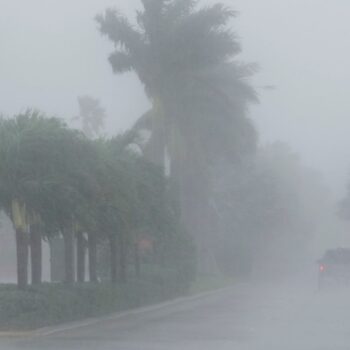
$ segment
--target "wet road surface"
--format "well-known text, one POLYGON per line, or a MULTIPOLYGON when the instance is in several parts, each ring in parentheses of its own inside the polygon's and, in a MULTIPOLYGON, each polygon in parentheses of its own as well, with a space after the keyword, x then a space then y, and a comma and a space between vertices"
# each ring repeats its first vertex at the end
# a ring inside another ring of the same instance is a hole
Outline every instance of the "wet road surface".
POLYGON ((0 338, 0 350, 59 350, 63 349, 82 350, 119 350, 226 350, 346 350, 350 350, 350 290, 334 290, 320 293, 313 288, 291 286, 277 287, 270 285, 241 285, 194 299, 176 302, 157 308, 153 308, 107 319, 84 326, 80 326, 30 338, 12 339, 0 338))

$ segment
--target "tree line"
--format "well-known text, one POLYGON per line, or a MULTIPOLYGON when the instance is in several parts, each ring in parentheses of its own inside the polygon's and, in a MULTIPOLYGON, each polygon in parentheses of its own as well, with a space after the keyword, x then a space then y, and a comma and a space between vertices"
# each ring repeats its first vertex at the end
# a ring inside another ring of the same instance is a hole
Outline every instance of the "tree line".
MULTIPOLYGON (((96 138, 103 124, 105 113, 96 100, 83 96, 79 100, 83 133, 69 128, 59 119, 45 118, 39 113, 31 111, 10 119, 1 119, 0 159, 1 203, 16 228, 19 285, 25 286, 27 282, 26 269, 28 238, 32 253, 32 281, 40 281, 40 239, 62 234, 65 244, 65 281, 71 283, 75 278, 72 267, 74 239, 77 243, 78 281, 84 276, 83 245, 87 236, 90 276, 91 281, 96 281, 96 245, 107 241, 110 253, 110 275, 112 281, 126 279, 127 252, 134 251, 133 258, 136 272, 139 259, 135 245, 139 232, 149 232, 163 263, 170 255, 170 246, 174 247, 179 261, 180 252, 191 251, 188 237, 194 239, 199 273, 224 273, 237 263, 231 258, 240 251, 252 256, 253 248, 241 249, 239 241, 258 242, 272 240, 284 224, 279 218, 280 213, 290 222, 298 222, 301 226, 302 216, 295 212, 299 199, 289 194, 284 197, 284 190, 299 186, 286 181, 287 176, 279 174, 274 167, 281 159, 268 156, 259 146, 257 132, 248 114, 250 105, 258 102, 258 96, 249 78, 256 72, 256 65, 240 62, 241 45, 231 27, 237 13, 221 3, 201 7, 198 0, 141 0, 141 9, 135 12, 135 21, 131 21, 116 9, 111 8, 96 17, 99 31, 110 40, 114 48, 109 57, 109 62, 115 74, 132 72, 136 73, 151 104, 150 110, 143 114, 126 134, 108 139, 96 138), (169 164, 169 174, 165 175, 166 164, 169 164)), ((291 159, 290 153, 285 152, 281 158, 291 159)), ((283 235, 290 238, 298 230, 283 235)))
POLYGON ((60 119, 46 117, 39 112, 29 110, 12 118, 0 118, 0 201, 1 207, 12 221, 16 236, 17 258, 17 275, 19 288, 25 288, 28 283, 28 258, 31 251, 31 280, 34 285, 42 282, 42 240, 49 240, 56 236, 63 236, 64 244, 65 282, 70 284, 76 281, 83 282, 85 277, 85 251, 88 251, 89 280, 97 283, 97 257, 99 245, 108 242, 110 257, 110 278, 111 282, 125 281, 127 277, 127 260, 131 250, 136 272, 140 274, 139 239, 145 236, 154 245, 153 249, 158 251, 159 258, 170 251, 166 247, 170 245, 175 251, 175 258, 190 248, 191 244, 180 224, 177 205, 170 192, 169 179, 165 177, 162 169, 152 164, 131 147, 136 141, 136 136, 131 132, 108 139, 89 139, 82 132, 70 128, 60 119), (77 258, 77 270, 75 274, 75 254, 77 258))

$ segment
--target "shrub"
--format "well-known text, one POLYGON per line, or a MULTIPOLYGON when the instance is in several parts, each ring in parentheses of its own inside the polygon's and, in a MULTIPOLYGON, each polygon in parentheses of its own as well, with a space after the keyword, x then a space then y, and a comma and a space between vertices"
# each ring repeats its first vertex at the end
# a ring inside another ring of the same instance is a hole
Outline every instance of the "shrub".
POLYGON ((146 278, 130 280, 127 284, 113 285, 105 283, 101 284, 79 284, 72 286, 61 284, 45 284, 22 291, 11 285, 0 285, 0 330, 28 330, 86 318, 93 317, 159 302, 179 296, 181 288, 176 288, 176 283, 174 277, 174 272, 168 271, 153 270, 145 272, 146 278))

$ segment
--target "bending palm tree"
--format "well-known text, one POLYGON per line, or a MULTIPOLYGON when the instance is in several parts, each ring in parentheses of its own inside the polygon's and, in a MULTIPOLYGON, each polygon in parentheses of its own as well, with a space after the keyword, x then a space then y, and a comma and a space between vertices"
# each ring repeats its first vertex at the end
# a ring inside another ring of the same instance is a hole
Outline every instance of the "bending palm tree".
POLYGON ((183 219, 188 229, 197 237, 198 247, 204 246, 202 256, 207 255, 209 242, 204 243, 206 234, 204 227, 210 227, 204 222, 210 209, 208 201, 210 188, 210 167, 220 158, 228 156, 231 160, 244 151, 255 149, 255 131, 246 117, 247 103, 257 100, 254 91, 245 80, 253 72, 254 67, 239 64, 232 61, 235 56, 240 53, 240 46, 231 30, 226 25, 235 16, 235 12, 221 4, 198 9, 196 0, 142 0, 143 11, 137 12, 137 26, 133 26, 124 16, 112 9, 107 10, 104 15, 97 17, 101 32, 109 37, 116 47, 109 59, 115 73, 135 71, 143 84, 147 95, 152 102, 153 108, 134 127, 149 130, 152 134, 144 150, 153 161, 163 165, 166 152, 169 156, 171 164, 171 174, 177 185, 181 198, 183 219))

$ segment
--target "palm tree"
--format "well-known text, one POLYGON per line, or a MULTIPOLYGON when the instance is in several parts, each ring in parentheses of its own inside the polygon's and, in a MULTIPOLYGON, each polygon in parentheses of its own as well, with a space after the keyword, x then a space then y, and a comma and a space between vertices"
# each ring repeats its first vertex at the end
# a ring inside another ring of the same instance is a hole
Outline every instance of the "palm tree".
POLYGON ((75 279, 74 246, 75 237, 77 238, 78 262, 79 269, 77 272, 80 282, 84 280, 85 258, 85 250, 83 236, 83 232, 90 232, 93 225, 92 212, 93 208, 93 204, 97 199, 100 190, 100 186, 97 178, 95 168, 98 164, 97 152, 95 151, 94 144, 83 135, 72 130, 67 130, 65 136, 65 140, 60 149, 61 164, 60 173, 62 180, 59 193, 55 191, 51 203, 48 207, 58 230, 62 233, 65 246, 65 281, 68 283, 73 283, 75 279))
POLYGON ((254 129, 246 116, 247 104, 256 100, 256 94, 247 81, 256 68, 251 65, 239 64, 234 60, 241 50, 234 34, 227 26, 236 13, 221 3, 199 9, 197 0, 142 0, 143 10, 137 12, 137 26, 133 25, 116 10, 108 9, 105 14, 97 17, 101 33, 107 36, 115 45, 115 51, 110 55, 109 60, 115 73, 135 71, 144 86, 147 95, 152 103, 152 109, 143 116, 135 125, 135 129, 144 129, 150 131, 151 135, 144 149, 149 158, 159 164, 164 165, 165 153, 169 156, 171 164, 171 174, 179 191, 181 202, 183 220, 190 231, 197 237, 198 245, 208 246, 208 242, 204 244, 205 227, 210 227, 203 220, 210 210, 208 200, 210 188, 210 169, 218 158, 225 158, 231 161, 244 152, 254 150, 256 138, 254 129))
POLYGON ((39 112, 29 110, 11 119, 0 119, 0 198, 1 206, 8 214, 16 231, 18 282, 19 287, 25 288, 28 283, 28 249, 30 244, 32 252, 32 283, 41 283, 41 243, 44 236, 63 234, 65 245, 65 251, 66 281, 71 283, 74 279, 74 226, 76 222, 82 221, 87 215, 87 204, 94 200, 97 184, 89 170, 95 161, 94 153, 90 143, 83 134, 69 129, 60 120, 53 118, 47 118, 39 112))
POLYGON ((80 120, 82 124, 82 130, 88 138, 92 138, 98 136, 103 128, 106 116, 105 110, 101 107, 100 102, 98 99, 92 97, 85 95, 87 96, 82 96, 78 97, 79 109, 79 115, 72 119, 76 120, 80 120))
POLYGON ((99 233, 100 237, 107 239, 109 243, 110 253, 110 262, 111 282, 116 283, 118 279, 122 281, 126 279, 126 251, 127 247, 123 245, 125 236, 129 235, 129 226, 132 220, 135 199, 133 175, 131 165, 133 158, 132 153, 127 149, 129 142, 132 138, 130 134, 126 134, 110 140, 96 140, 96 148, 98 149, 100 166, 98 168, 98 175, 100 186, 100 192, 94 206, 96 229, 99 233))
POLYGON ((41 236, 40 227, 42 222, 41 218, 44 214, 42 202, 45 202, 50 184, 55 183, 57 168, 55 164, 58 153, 57 142, 60 134, 64 128, 61 122, 53 118, 46 118, 39 112, 29 110, 11 119, 1 119, 0 124, 0 179, 1 205, 12 220, 16 233, 18 285, 23 289, 28 283, 28 253, 29 241, 33 250, 32 255, 32 277, 33 283, 41 283, 41 236))
MULTIPOLYGON (((70 284, 76 280, 74 254, 75 241, 77 249, 77 280, 84 283, 85 269, 85 233, 88 238, 90 280, 96 283, 97 244, 108 239, 111 258, 111 278, 113 282, 127 280, 127 258, 138 239, 137 232, 148 231, 154 233, 153 239, 161 248, 169 237, 176 236, 176 215, 166 194, 167 181, 161 169, 148 161, 132 147, 138 143, 137 134, 132 131, 109 140, 90 140, 81 133, 67 128, 65 124, 58 119, 46 117, 39 112, 28 111, 11 119, 0 119, 0 206, 11 217, 16 233, 18 277, 19 288, 25 288, 28 283, 28 253, 31 249, 32 284, 41 284, 42 256, 41 247, 42 239, 50 239, 56 236, 63 236, 64 248, 64 281, 70 284)), ((140 265, 136 251, 134 263, 140 265)))

